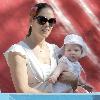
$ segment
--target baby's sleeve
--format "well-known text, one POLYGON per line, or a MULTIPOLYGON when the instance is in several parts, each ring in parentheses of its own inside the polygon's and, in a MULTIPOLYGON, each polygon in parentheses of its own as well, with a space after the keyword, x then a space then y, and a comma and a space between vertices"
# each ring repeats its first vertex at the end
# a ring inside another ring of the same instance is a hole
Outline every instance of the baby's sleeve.
POLYGON ((68 72, 69 68, 68 63, 66 58, 67 57, 63 56, 58 60, 58 64, 62 65, 60 64, 62 64, 64 70, 65 68, 68 72))
POLYGON ((53 44, 54 54, 57 61, 58 63, 59 55, 59 49, 60 49, 57 45, 53 44))
POLYGON ((63 55, 58 61, 58 63, 67 63, 65 57, 63 55))
POLYGON ((14 52, 23 57, 26 58, 26 56, 25 51, 21 45, 15 44, 11 46, 7 51, 3 53, 7 63, 9 66, 8 57, 9 52, 14 52))
POLYGON ((53 44, 55 52, 58 54, 60 49, 57 45, 53 44))

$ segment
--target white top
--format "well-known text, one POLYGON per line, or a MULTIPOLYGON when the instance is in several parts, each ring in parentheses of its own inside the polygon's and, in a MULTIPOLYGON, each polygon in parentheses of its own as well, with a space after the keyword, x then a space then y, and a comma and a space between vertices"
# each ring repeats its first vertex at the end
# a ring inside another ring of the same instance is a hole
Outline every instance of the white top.
POLYGON ((13 52, 17 52, 20 56, 21 55, 26 58, 27 62, 27 67, 28 71, 27 69, 28 75, 28 83, 30 87, 35 88, 41 90, 45 90, 49 92, 53 92, 52 85, 52 84, 47 82, 47 80, 49 77, 54 71, 57 65, 58 55, 57 56, 58 52, 58 47, 56 45, 47 43, 48 48, 49 46, 50 53, 50 57, 51 63, 50 65, 46 64, 40 64, 40 63, 32 51, 28 46, 27 44, 22 41, 20 41, 20 42, 11 46, 4 54, 5 57, 8 65, 9 65, 8 59, 8 55, 9 51, 13 52))

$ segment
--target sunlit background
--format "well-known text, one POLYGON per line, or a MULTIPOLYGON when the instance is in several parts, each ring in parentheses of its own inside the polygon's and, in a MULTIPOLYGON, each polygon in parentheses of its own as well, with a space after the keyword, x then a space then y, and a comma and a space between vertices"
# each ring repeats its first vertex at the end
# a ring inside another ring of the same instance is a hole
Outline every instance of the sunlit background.
POLYGON ((54 28, 51 34, 47 40, 48 42, 53 43, 54 43, 60 47, 62 46, 63 42, 64 36, 73 32, 74 33, 81 35, 84 39, 85 40, 88 47, 88 51, 89 51, 88 57, 81 59, 81 61, 80 61, 83 67, 86 72, 87 79, 85 80, 90 84, 94 86, 95 92, 100 92, 100 0, 35 0, 0 0, 0 90, 3 92, 15 92, 13 84, 11 80, 9 69, 3 55, 3 51, 4 53, 12 44, 16 43, 25 38, 26 33, 27 34, 29 26, 29 14, 31 6, 36 2, 47 2, 53 6, 57 19, 57 23, 54 28))

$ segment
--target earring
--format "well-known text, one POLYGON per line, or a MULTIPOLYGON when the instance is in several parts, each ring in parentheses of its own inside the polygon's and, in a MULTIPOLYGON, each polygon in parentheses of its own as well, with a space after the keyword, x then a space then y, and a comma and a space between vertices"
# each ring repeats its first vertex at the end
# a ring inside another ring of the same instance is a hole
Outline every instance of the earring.
POLYGON ((28 33, 26 36, 27 37, 29 37, 31 35, 32 31, 32 25, 30 25, 28 33))
POLYGON ((29 30, 30 28, 30 32, 32 32, 32 26, 31 24, 29 30))
POLYGON ((30 25, 29 32, 30 36, 31 35, 32 29, 32 25, 30 25))

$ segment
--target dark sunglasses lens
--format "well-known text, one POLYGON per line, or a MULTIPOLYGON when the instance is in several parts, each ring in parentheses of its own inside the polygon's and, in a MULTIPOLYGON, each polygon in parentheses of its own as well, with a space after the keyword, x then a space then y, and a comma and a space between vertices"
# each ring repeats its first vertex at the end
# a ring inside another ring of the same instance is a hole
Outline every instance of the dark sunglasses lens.
POLYGON ((52 18, 48 20, 46 17, 42 16, 37 16, 36 18, 39 24, 42 25, 44 25, 47 21, 52 28, 56 22, 56 19, 54 18, 52 18))
POLYGON ((55 25, 56 23, 56 19, 55 18, 51 18, 50 20, 49 18, 49 23, 51 27, 55 25))
POLYGON ((47 18, 46 18, 43 16, 39 16, 38 15, 37 20, 40 25, 43 25, 48 21, 47 18))

